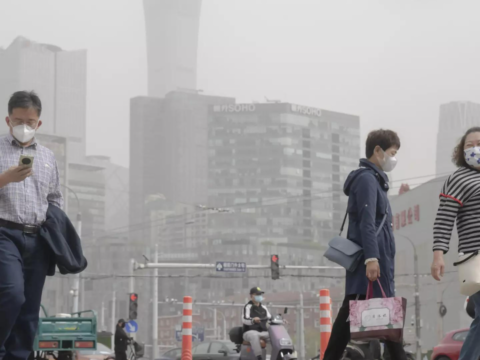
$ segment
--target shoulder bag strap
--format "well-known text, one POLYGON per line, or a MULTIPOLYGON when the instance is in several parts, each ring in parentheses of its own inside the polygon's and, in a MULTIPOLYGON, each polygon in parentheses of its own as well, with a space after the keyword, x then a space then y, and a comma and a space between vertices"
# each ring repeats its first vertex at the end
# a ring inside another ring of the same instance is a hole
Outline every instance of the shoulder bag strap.
POLYGON ((377 237, 383 227, 385 223, 388 213, 388 209, 387 207, 385 214, 379 227, 376 232, 376 235, 377 237))
MULTIPOLYGON (((376 237, 379 234, 386 220, 388 213, 388 209, 387 207, 386 212, 379 227, 376 232, 376 237)), ((346 221, 348 214, 348 209, 347 209, 341 226, 339 236, 341 236, 343 232, 346 221)))
POLYGON ((453 265, 456 266, 460 265, 466 262, 472 258, 473 257, 478 255, 479 253, 478 249, 477 251, 474 252, 469 255, 469 256, 462 260, 454 263, 453 265))
POLYGON ((348 206, 342 223, 340 230, 339 236, 341 236, 343 232, 346 221, 348 214, 348 206))

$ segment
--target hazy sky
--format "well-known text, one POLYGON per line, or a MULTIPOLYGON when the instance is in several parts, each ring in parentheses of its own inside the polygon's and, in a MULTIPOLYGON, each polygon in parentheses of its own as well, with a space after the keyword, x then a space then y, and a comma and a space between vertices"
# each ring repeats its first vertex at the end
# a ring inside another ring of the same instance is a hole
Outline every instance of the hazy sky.
MULTIPOLYGON (((465 100, 480 102, 480 20, 480 2, 473 0, 452 1, 440 0, 328 0, 204 0, 201 19, 198 67, 198 87, 206 93, 236 97, 240 102, 263 101, 265 97, 359 115, 361 119, 362 143, 370 130, 382 127, 398 130, 402 143, 397 170, 393 174, 396 180, 434 173, 438 114, 439 105, 450 101, 465 100)), ((35 41, 54 44, 67 49, 88 49, 88 94, 87 145, 89 154, 110 155, 115 163, 128 166, 129 98, 146 94, 146 58, 143 4, 142 0, 0 0, 0 46, 8 46, 16 36, 22 35, 35 41)), ((413 185, 423 179, 410 181, 413 185)))

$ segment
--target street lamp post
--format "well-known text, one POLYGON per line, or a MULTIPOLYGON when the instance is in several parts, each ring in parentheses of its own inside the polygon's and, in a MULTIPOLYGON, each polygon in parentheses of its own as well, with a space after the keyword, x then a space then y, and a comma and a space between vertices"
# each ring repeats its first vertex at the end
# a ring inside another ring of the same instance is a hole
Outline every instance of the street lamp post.
POLYGON ((420 299, 420 288, 419 279, 418 260, 417 251, 414 242, 408 237, 402 234, 395 234, 407 240, 412 246, 413 251, 414 255, 414 267, 415 289, 415 316, 416 338, 416 360, 421 360, 422 351, 421 348, 421 323, 420 306, 421 308, 420 299))
POLYGON ((214 332, 215 340, 217 340, 218 336, 216 320, 216 316, 217 312, 222 315, 223 319, 223 340, 227 340, 226 337, 226 318, 224 313, 220 311, 215 308, 206 308, 214 312, 214 323, 215 321, 214 328, 214 332))
MULTIPOLYGON (((72 312, 75 313, 79 312, 79 303, 80 281, 80 274, 75 274, 73 280, 72 292, 73 298, 73 307, 72 312)), ((76 230, 79 237, 81 238, 82 226, 82 217, 80 203, 78 196, 75 191, 66 185, 61 185, 73 193, 76 199, 78 211, 77 216, 77 223, 76 230)))

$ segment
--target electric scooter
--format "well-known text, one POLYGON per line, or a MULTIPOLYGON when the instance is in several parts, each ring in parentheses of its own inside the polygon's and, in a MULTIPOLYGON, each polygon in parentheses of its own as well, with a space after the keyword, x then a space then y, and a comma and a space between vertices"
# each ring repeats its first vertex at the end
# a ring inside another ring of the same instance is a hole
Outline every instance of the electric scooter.
MULTIPOLYGON (((270 320, 268 330, 271 347, 271 360, 297 360, 297 353, 294 348, 292 340, 287 331, 284 325, 284 320, 281 314, 279 314, 270 320)), ((250 343, 243 340, 243 327, 235 327, 230 330, 229 335, 231 341, 237 345, 237 349, 240 354, 240 360, 257 360, 251 348, 250 343)), ((263 358, 266 359, 266 351, 264 350, 263 358)), ((287 314, 287 308, 285 308, 284 314, 287 314)), ((261 319, 261 321, 268 321, 268 319, 261 319)))

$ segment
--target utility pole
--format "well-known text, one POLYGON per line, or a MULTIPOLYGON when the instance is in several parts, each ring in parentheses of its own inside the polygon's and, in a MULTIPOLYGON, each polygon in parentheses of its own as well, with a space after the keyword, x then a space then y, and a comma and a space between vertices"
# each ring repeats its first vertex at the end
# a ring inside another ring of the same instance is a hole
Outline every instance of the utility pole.
MULTIPOLYGON (((187 247, 187 209, 183 207, 183 219, 182 223, 183 239, 183 245, 186 249, 187 247)), ((189 275, 188 268, 185 269, 184 287, 184 296, 185 296, 189 295, 194 296, 194 294, 189 294, 188 288, 189 286, 189 281, 188 277, 189 275)))
POLYGON ((300 319, 300 360, 305 360, 305 344, 304 323, 304 311, 303 294, 304 293, 300 292, 300 308, 299 306, 300 319))
MULTIPOLYGON (((154 269, 153 288, 153 300, 152 304, 153 308, 152 315, 153 313, 153 326, 152 337, 153 355, 153 359, 158 359, 158 280, 159 282, 158 275, 158 269, 154 269)), ((158 245, 155 245, 155 262, 158 262, 158 256, 159 258, 158 249, 158 245)))
POLYGON ((227 340, 226 333, 226 320, 224 312, 223 315, 223 340, 225 341, 227 340))
POLYGON ((111 326, 112 332, 111 343, 112 351, 114 347, 114 337, 116 329, 116 293, 115 278, 112 280, 114 281, 113 288, 114 288, 112 294, 112 311, 111 326))
POLYGON ((217 340, 218 340, 217 333, 218 332, 217 325, 217 313, 216 308, 212 309, 214 310, 214 339, 217 340))
MULTIPOLYGON (((296 335, 295 348, 297 349, 301 349, 301 336, 300 317, 300 311, 297 305, 296 314, 296 335)), ((301 358, 300 360, 302 360, 301 358)))
POLYGON ((416 360, 421 360, 422 351, 421 346, 421 315, 420 292, 420 278, 418 266, 418 259, 416 247, 413 241, 408 237, 402 234, 396 234, 396 236, 402 237, 408 241, 412 246, 413 251, 414 255, 414 268, 415 288, 415 292, 414 296, 415 300, 415 316, 416 338, 416 360))
POLYGON ((437 328, 437 334, 438 342, 442 342, 444 335, 444 319, 447 310, 443 303, 444 295, 445 291, 447 290, 449 286, 452 282, 448 282, 450 283, 447 283, 443 290, 440 293, 440 287, 438 283, 435 283, 435 286, 437 294, 437 300, 438 308, 437 315, 438 313, 437 328))
POLYGON ((102 301, 101 308, 101 331, 105 331, 105 305, 104 301, 102 301))
MULTIPOLYGON (((79 312, 79 302, 80 280, 80 274, 75 274, 74 276, 72 289, 73 291, 73 312, 75 313, 79 312)), ((79 201, 78 203, 78 208, 79 206, 77 217, 77 223, 76 230, 79 237, 81 238, 82 226, 82 219, 79 201)), ((77 196, 74 191, 75 196, 77 196)), ((77 200, 78 201, 78 197, 77 200)))
MULTIPOLYGON (((135 261, 132 257, 131 262, 130 271, 131 277, 130 275, 130 280, 129 284, 130 294, 135 293, 135 277, 133 276, 135 267, 135 261)), ((135 340, 136 338, 136 333, 133 333, 129 335, 135 340)))
MULTIPOLYGON (((80 282, 80 274, 75 274, 73 277, 72 293, 73 301, 72 308, 72 312, 75 313, 79 312, 79 304, 80 282)), ((73 193, 76 199, 77 207, 78 211, 76 221, 77 221, 76 230, 79 237, 81 238, 82 228, 82 217, 80 203, 78 196, 75 191, 66 185, 61 185, 73 193)), ((68 201, 68 196, 67 199, 68 201)))
MULTIPOLYGON (((444 326, 443 318, 440 313, 440 311, 437 311, 437 342, 439 343, 443 340, 444 326)), ((440 308, 443 304, 442 294, 440 291, 439 284, 435 282, 435 286, 437 301, 437 308, 440 309, 440 308)))
POLYGON ((416 350, 416 359, 421 360, 422 353, 421 344, 421 329, 420 298, 420 287, 419 280, 420 278, 418 268, 418 261, 417 252, 415 247, 412 242, 412 244, 414 251, 414 255, 415 289, 415 302, 416 334, 416 339, 417 343, 416 350))

